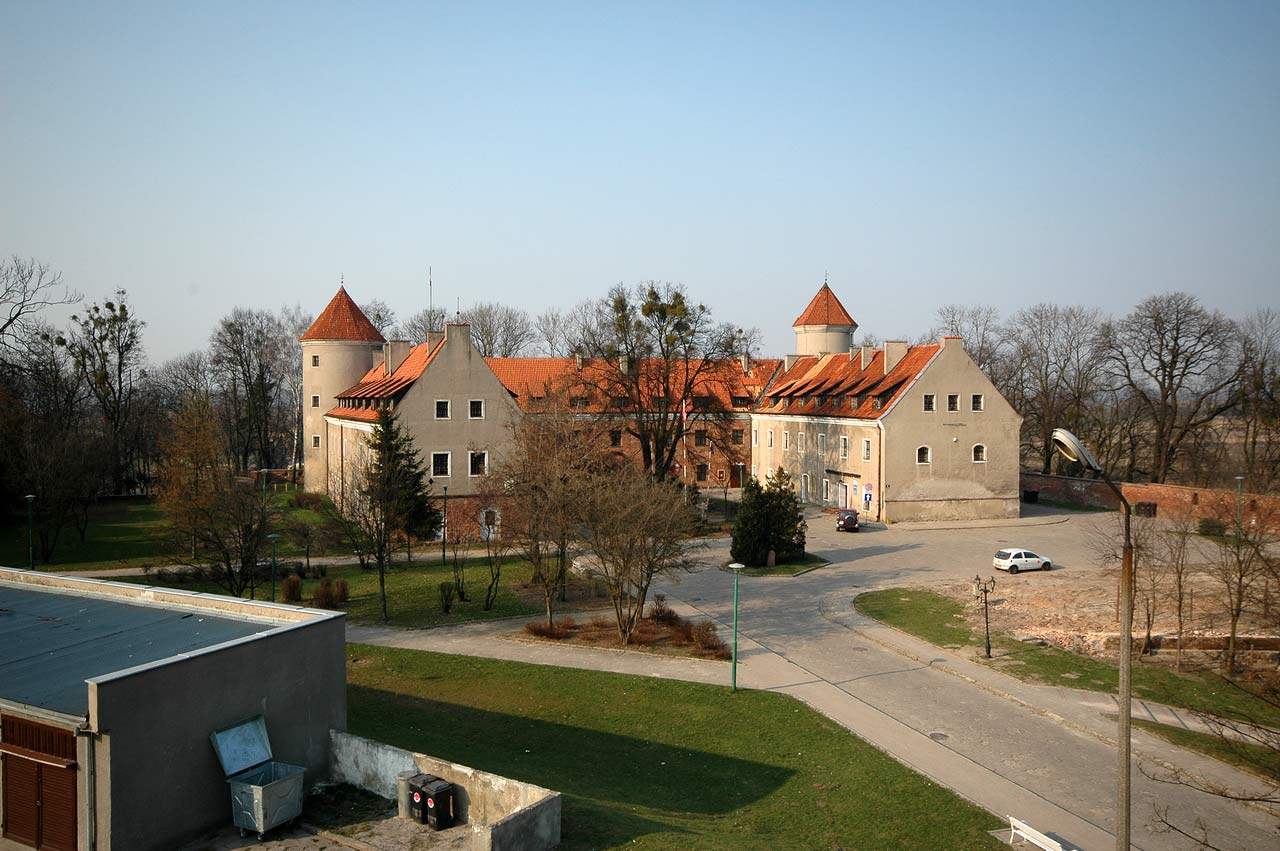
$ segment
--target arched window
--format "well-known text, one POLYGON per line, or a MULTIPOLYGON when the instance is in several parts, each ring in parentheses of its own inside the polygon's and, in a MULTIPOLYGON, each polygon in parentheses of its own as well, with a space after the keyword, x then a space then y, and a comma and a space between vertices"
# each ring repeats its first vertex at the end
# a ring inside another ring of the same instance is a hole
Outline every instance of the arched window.
POLYGON ((986 452, 984 444, 977 444, 973 446, 972 453, 972 458, 973 462, 978 463, 986 462, 986 452))
POLYGON ((931 463, 931 449, 927 446, 922 446, 917 449, 917 464, 927 464, 931 463))

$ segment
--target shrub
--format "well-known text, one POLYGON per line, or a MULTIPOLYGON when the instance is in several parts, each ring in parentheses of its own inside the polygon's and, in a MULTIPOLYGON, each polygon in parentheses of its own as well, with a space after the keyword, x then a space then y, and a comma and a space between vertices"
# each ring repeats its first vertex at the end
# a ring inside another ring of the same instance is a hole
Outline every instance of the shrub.
POLYGON ((1221 537, 1225 535, 1226 531, 1226 525, 1223 520, 1213 517, 1203 517, 1198 520, 1197 530, 1200 535, 1208 537, 1221 537))
POLYGON ((525 630, 529 633, 540 638, 559 640, 568 637, 571 631, 563 622, 550 627, 543 621, 532 621, 525 624, 525 630))
POLYGON ((662 594, 656 594, 650 606, 649 617, 653 622, 663 625, 670 626, 680 621, 679 616, 668 606, 666 596, 662 594))
POLYGON ((335 584, 335 597, 338 604, 346 604, 349 600, 350 591, 347 579, 338 579, 335 584))
POLYGON ((577 629, 577 624, 575 619, 571 617, 564 617, 560 619, 559 624, 561 626, 566 630, 573 631, 577 629))
POLYGON ((606 617, 599 615, 591 617, 590 625, 593 629, 600 630, 605 630, 614 628, 616 625, 606 617))
POLYGON ((284 601, 289 602, 300 602, 302 598, 302 579, 295 575, 290 575, 285 578, 281 584, 281 590, 284 601))
POLYGON ((711 654, 718 654, 726 649, 726 645, 719 636, 716 625, 711 620, 701 620, 692 626, 692 638, 694 646, 699 652, 711 654))
POLYGON ((439 583, 440 604, 442 613, 447 614, 450 612, 453 603, 455 591, 454 585, 452 581, 448 581, 439 583))
POLYGON ((320 581, 313 593, 312 603, 316 608, 329 609, 333 609, 337 608, 336 592, 332 580, 325 578, 320 581))
POLYGON ((292 571, 295 576, 300 579, 306 579, 308 572, 305 564, 301 562, 294 562, 291 566, 292 571))
POLYGON ((679 617, 675 622, 668 624, 668 632, 673 643, 682 644, 689 644, 693 643, 693 624, 689 621, 679 617))
POLYGON ((302 491, 298 491, 292 497, 290 501, 293 508, 303 510, 317 511, 323 508, 326 501, 324 496, 318 493, 302 491))

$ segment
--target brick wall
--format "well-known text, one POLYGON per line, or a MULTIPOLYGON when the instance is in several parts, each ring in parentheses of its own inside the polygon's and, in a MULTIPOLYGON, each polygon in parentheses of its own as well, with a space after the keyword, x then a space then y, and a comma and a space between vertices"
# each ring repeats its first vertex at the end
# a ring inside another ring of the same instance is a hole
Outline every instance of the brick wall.
MULTIPOLYGON (((1237 495, 1235 490, 1220 490, 1163 484, 1118 483, 1130 505, 1140 502, 1156 503, 1158 517, 1189 516, 1193 518, 1212 517, 1226 521, 1235 518, 1237 495)), ((1021 471, 1021 489, 1039 491, 1040 498, 1076 505, 1112 508, 1119 508, 1119 502, 1106 483, 1100 480, 1088 480, 1021 471)), ((1252 517, 1272 519, 1280 517, 1280 497, 1245 492, 1240 500, 1241 514, 1246 520, 1252 517)))

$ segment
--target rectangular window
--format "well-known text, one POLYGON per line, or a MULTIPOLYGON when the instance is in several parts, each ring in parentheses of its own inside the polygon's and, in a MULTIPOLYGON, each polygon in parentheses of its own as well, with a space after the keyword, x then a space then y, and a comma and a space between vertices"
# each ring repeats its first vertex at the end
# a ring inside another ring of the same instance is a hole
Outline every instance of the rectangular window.
POLYGON ((469 419, 484 419, 484 400, 470 400, 469 405, 469 419))
POLYGON ((959 412, 959 394, 948 394, 947 399, 947 408, 948 412, 959 412))
POLYGON ((862 442, 862 456, 864 461, 870 461, 872 458, 872 443, 870 439, 864 438, 862 442))
POLYGON ((311 362, 311 367, 319 367, 320 363, 320 355, 312 355, 311 362))
POLYGON ((803 454, 806 450, 806 433, 801 430, 798 434, 798 451, 803 454))
POLYGON ((731 434, 731 440, 734 445, 744 445, 744 431, 741 429, 734 429, 731 434))
POLYGON ((758 436, 758 429, 752 428, 752 447, 758 447, 759 443, 758 436))
POLYGON ((431 457, 432 459, 432 477, 450 477, 450 452, 433 452, 431 457))
POLYGON ((935 411, 935 394, 924 394, 923 399, 923 410, 926 412, 931 412, 935 411))
POLYGON ((472 450, 469 454, 469 472, 470 476, 484 476, 487 472, 487 452, 482 451, 478 452, 472 450))
POLYGON ((312 444, 313 448, 320 448, 321 444, 321 435, 312 435, 312 444))
POLYGON ((320 396, 318 395, 312 395, 311 400, 311 407, 315 408, 319 408, 320 396))
POLYGON ((767 448, 774 448, 774 431, 770 428, 767 432, 767 448))
POLYGON ((971 407, 972 411, 979 412, 984 410, 984 399, 983 394, 973 394, 971 398, 971 407))
POLYGON ((829 480, 824 478, 822 481, 822 500, 825 502, 830 501, 830 485, 829 480))
POLYGON ((708 441, 707 430, 697 430, 695 433, 695 446, 706 446, 708 441))
POLYGON ((840 442, 839 459, 848 459, 849 443, 849 438, 846 436, 840 436, 840 442))
POLYGON ((450 419, 450 405, 449 400, 437 400, 435 404, 435 417, 438 419, 450 419))
POLYGON ((790 448, 790 436, 789 431, 784 430, 782 434, 783 434, 783 450, 787 452, 790 448))
POLYGON ((825 454, 825 433, 819 433, 817 437, 817 449, 820 454, 825 454))
POLYGON ((617 447, 621 446, 622 438, 622 432, 619 430, 614 430, 610 432, 610 445, 613 447, 617 447))
POLYGON ((696 468, 696 479, 700 482, 704 482, 708 480, 709 468, 708 464, 702 463, 704 464, 698 464, 696 468))

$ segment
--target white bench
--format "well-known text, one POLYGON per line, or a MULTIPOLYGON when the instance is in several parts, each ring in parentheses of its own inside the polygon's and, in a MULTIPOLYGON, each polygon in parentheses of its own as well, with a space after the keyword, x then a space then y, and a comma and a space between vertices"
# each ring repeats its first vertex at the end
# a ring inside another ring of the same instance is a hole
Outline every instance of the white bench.
POLYGON ((1013 845, 1015 839, 1020 837, 1030 842, 1045 851, 1065 851, 1064 846, 1057 841, 1036 830, 1020 820, 1010 816, 1009 820, 1010 826, 1010 844, 1013 845))

